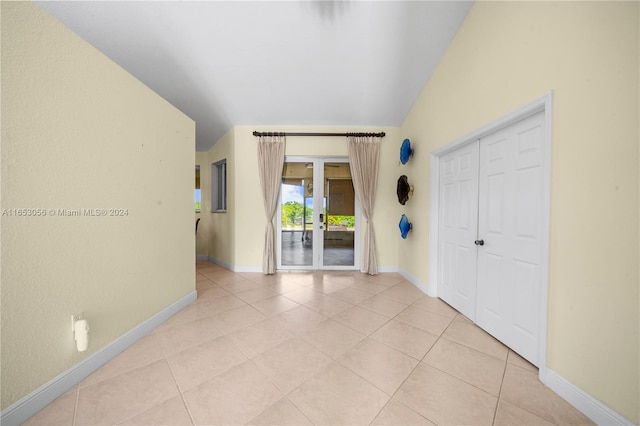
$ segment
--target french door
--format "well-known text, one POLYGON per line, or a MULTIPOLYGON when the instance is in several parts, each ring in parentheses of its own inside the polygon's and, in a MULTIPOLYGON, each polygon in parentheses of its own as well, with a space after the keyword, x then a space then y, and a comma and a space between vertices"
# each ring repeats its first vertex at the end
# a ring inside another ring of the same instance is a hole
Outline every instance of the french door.
POLYGON ((277 216, 277 268, 310 270, 329 269, 358 269, 359 229, 357 204, 347 157, 285 157, 277 216))
POLYGON ((539 365, 540 309, 545 252, 543 229, 545 134, 543 113, 538 113, 443 155, 440 160, 438 295, 470 319, 535 365, 539 365))

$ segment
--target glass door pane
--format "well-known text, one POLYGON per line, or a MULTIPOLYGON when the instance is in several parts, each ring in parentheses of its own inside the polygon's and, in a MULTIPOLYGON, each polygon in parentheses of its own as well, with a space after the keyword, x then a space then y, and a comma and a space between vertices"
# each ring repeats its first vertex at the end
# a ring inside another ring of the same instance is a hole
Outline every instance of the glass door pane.
POLYGON ((354 266, 355 230, 355 193, 351 177, 349 162, 324 162, 324 197, 323 226, 324 230, 323 247, 323 266, 354 266))
POLYGON ((313 267, 313 227, 314 223, 313 206, 313 163, 297 162, 285 162, 281 187, 281 265, 285 267, 313 267))

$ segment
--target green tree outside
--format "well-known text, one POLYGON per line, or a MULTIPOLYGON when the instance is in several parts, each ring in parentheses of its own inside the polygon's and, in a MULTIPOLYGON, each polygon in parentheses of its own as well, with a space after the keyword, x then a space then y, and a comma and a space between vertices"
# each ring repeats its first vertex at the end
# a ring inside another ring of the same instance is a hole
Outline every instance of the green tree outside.
POLYGON ((343 222, 344 222, 347 228, 353 228, 355 225, 355 217, 353 216, 347 216, 332 215, 328 216, 328 225, 333 226, 339 226, 343 224, 343 222))
POLYGON ((282 224, 285 226, 290 227, 298 225, 302 225, 303 210, 303 206, 301 203, 294 201, 288 201, 282 205, 282 224))
MULTIPOLYGON (((284 227, 302 227, 303 223, 303 214, 306 213, 307 223, 311 223, 313 219, 313 209, 307 208, 305 213, 305 211, 302 204, 296 201, 287 201, 282 206, 282 213, 281 222, 284 227)), ((347 228, 353 228, 355 225, 355 216, 331 215, 327 217, 328 225, 335 226, 340 226, 345 224, 347 228)))

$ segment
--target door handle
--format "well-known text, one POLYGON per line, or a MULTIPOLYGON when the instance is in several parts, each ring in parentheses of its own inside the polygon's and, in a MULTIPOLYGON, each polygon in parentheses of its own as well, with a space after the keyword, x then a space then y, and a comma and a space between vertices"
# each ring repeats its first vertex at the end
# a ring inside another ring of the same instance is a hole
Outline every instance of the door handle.
POLYGON ((475 245, 482 246, 484 245, 484 240, 475 240, 474 243, 475 245))
POLYGON ((322 222, 323 222, 324 217, 323 213, 320 213, 319 216, 319 221, 322 222))

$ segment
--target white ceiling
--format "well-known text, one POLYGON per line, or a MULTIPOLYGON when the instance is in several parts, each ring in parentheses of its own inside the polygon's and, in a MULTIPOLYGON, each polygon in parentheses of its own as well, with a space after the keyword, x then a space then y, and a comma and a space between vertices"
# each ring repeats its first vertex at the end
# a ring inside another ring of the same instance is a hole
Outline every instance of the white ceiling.
POLYGON ((470 9, 472 2, 448 1, 170 1, 163 2, 149 1, 38 1, 39 5, 152 89, 196 121, 196 150, 205 152, 234 125, 269 125, 277 132, 279 125, 387 126, 400 125, 470 9))

